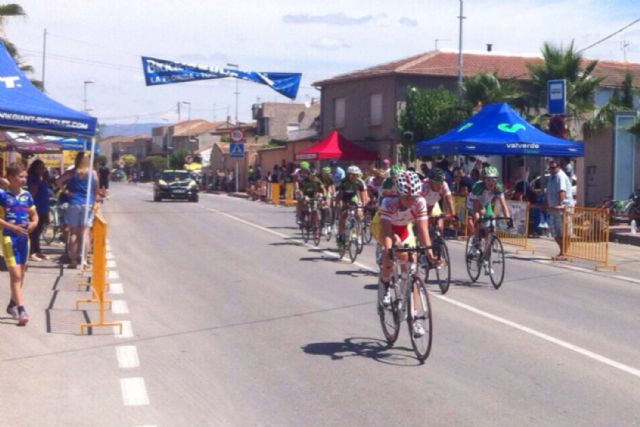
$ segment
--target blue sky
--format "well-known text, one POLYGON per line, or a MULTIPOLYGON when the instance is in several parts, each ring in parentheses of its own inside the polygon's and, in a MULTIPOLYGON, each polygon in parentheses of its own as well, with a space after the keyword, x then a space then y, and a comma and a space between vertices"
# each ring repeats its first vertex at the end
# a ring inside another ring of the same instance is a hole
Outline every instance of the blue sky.
MULTIPOLYGON (((140 55, 223 67, 227 62, 236 63, 246 70, 303 72, 303 83, 297 101, 303 102, 319 95, 310 83, 335 75, 432 50, 437 39, 440 48, 456 49, 458 36, 458 0, 345 0, 341 2, 237 0, 233 2, 182 0, 153 1, 95 0, 26 0, 21 2, 29 17, 9 19, 5 25, 5 32, 41 76, 42 36, 45 27, 49 33, 47 44, 46 83, 49 95, 74 108, 82 109, 83 81, 92 79, 96 83, 88 86, 88 106, 101 122, 122 123, 176 120, 175 106, 178 101, 191 101, 192 118, 214 119, 222 120, 228 110, 234 115, 234 81, 230 79, 155 87, 145 87, 140 64, 140 55)), ((578 48, 585 47, 640 17, 640 0, 511 0, 465 0, 464 49, 479 51, 492 42, 495 51, 516 54, 536 54, 544 41, 567 44, 574 39, 578 48)), ((640 62, 640 23, 585 53, 587 57, 622 61, 624 41, 627 61, 640 62)), ((250 106, 258 100, 288 102, 266 87, 240 81, 240 119, 250 120, 250 106)))

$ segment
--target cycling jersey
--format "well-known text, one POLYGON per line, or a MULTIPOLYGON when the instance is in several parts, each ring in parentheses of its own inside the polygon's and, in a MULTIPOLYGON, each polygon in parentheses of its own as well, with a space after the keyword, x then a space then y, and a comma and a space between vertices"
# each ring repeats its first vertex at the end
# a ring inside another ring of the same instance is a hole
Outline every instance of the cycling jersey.
POLYGON ((394 234, 398 235, 403 242, 412 237, 412 233, 408 226, 415 221, 426 221, 428 218, 426 200, 422 197, 418 197, 410 208, 403 208, 398 197, 387 197, 382 201, 379 213, 380 221, 390 221, 394 234))
POLYGON ((390 196, 396 194, 395 183, 392 178, 386 178, 383 182, 380 188, 379 193, 380 198, 390 196))
POLYGON ((439 190, 438 191, 434 191, 429 184, 429 180, 425 180, 423 184, 422 195, 425 199, 428 207, 432 207, 437 204, 439 200, 443 197, 451 195, 451 192, 447 183, 443 181, 439 190))
POLYGON ((473 202, 477 200, 481 205, 490 211, 486 213, 491 215, 493 211, 491 202, 495 199, 504 199, 504 194, 503 187, 501 183, 497 182, 494 189, 490 190, 486 188, 484 181, 477 181, 473 186, 471 192, 469 196, 469 200, 471 203, 471 208, 473 208, 473 202))
POLYGON ((333 178, 330 176, 332 175, 321 174, 319 178, 321 182, 327 189, 330 187, 334 185, 333 178))
POLYGON ((317 193, 325 194, 325 189, 319 178, 314 181, 308 178, 304 178, 299 184, 299 188, 303 195, 310 197, 314 197, 317 193))
POLYGON ((363 192, 366 191, 366 187, 362 179, 358 178, 352 183, 348 178, 343 179, 338 188, 339 193, 340 192, 343 201, 348 202, 355 196, 358 196, 359 192, 363 192))
MULTIPOLYGON (((36 210, 33 199, 30 193, 26 191, 22 191, 17 195, 4 191, 0 191, 0 214, 4 220, 12 224, 26 228, 30 217, 30 213, 36 210)), ((26 264, 29 254, 29 237, 26 235, 18 235, 7 228, 3 228, 3 253, 7 266, 13 266, 26 264)))

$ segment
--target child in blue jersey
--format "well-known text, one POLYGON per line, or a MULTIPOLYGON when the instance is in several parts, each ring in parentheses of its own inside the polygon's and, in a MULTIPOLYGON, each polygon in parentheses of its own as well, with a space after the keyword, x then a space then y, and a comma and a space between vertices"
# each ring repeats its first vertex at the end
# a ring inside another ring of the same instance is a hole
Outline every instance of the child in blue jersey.
POLYGON ((22 189, 26 182, 27 174, 25 169, 21 164, 13 163, 7 168, 7 178, 9 182, 8 191, 0 191, 0 225, 2 229, 2 246, 4 258, 10 275, 11 299, 6 311, 17 321, 19 325, 25 325, 29 320, 29 316, 25 310, 22 290, 29 254, 29 233, 37 227, 38 217, 33 199, 30 193, 22 189))

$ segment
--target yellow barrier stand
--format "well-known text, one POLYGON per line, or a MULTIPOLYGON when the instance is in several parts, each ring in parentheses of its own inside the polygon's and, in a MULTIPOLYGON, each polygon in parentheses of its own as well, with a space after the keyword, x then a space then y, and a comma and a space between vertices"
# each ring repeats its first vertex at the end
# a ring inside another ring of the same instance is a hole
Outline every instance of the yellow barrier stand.
POLYGON ((616 265, 610 264, 608 255, 609 249, 609 214, 608 209, 576 207, 565 210, 563 214, 563 253, 568 257, 577 258, 596 262, 595 270, 608 269, 617 270, 616 265))
POLYGON ((278 205, 279 205, 280 201, 280 184, 278 183, 272 183, 270 187, 271 187, 271 200, 273 204, 278 205))
POLYGON ((516 253, 527 252, 535 253, 535 250, 528 247, 529 219, 529 212, 530 206, 528 202, 524 202, 508 200, 506 202, 510 212, 514 227, 514 230, 497 229, 497 234, 504 243, 520 247, 521 249, 516 250, 516 253))
POLYGON ((286 183, 285 188, 285 206, 290 207, 295 205, 294 195, 295 191, 295 184, 293 183, 286 183))
POLYGON ((84 334, 84 328, 110 326, 118 326, 121 335, 122 331, 122 322, 105 322, 105 304, 110 303, 110 300, 105 299, 105 293, 107 272, 106 267, 107 262, 106 257, 106 245, 107 223, 100 215, 96 215, 93 224, 93 260, 91 282, 92 290, 94 298, 90 299, 80 299, 76 300, 76 310, 81 303, 99 303, 99 321, 96 323, 81 323, 81 334, 84 334))

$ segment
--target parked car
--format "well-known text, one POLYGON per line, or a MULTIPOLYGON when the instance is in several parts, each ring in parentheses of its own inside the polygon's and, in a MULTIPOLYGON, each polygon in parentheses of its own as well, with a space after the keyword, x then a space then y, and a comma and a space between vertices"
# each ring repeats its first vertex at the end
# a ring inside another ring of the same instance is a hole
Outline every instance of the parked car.
POLYGON ((153 191, 154 201, 159 202, 163 199, 185 199, 194 202, 198 202, 198 186, 191 173, 185 170, 164 170, 154 183, 153 191))

